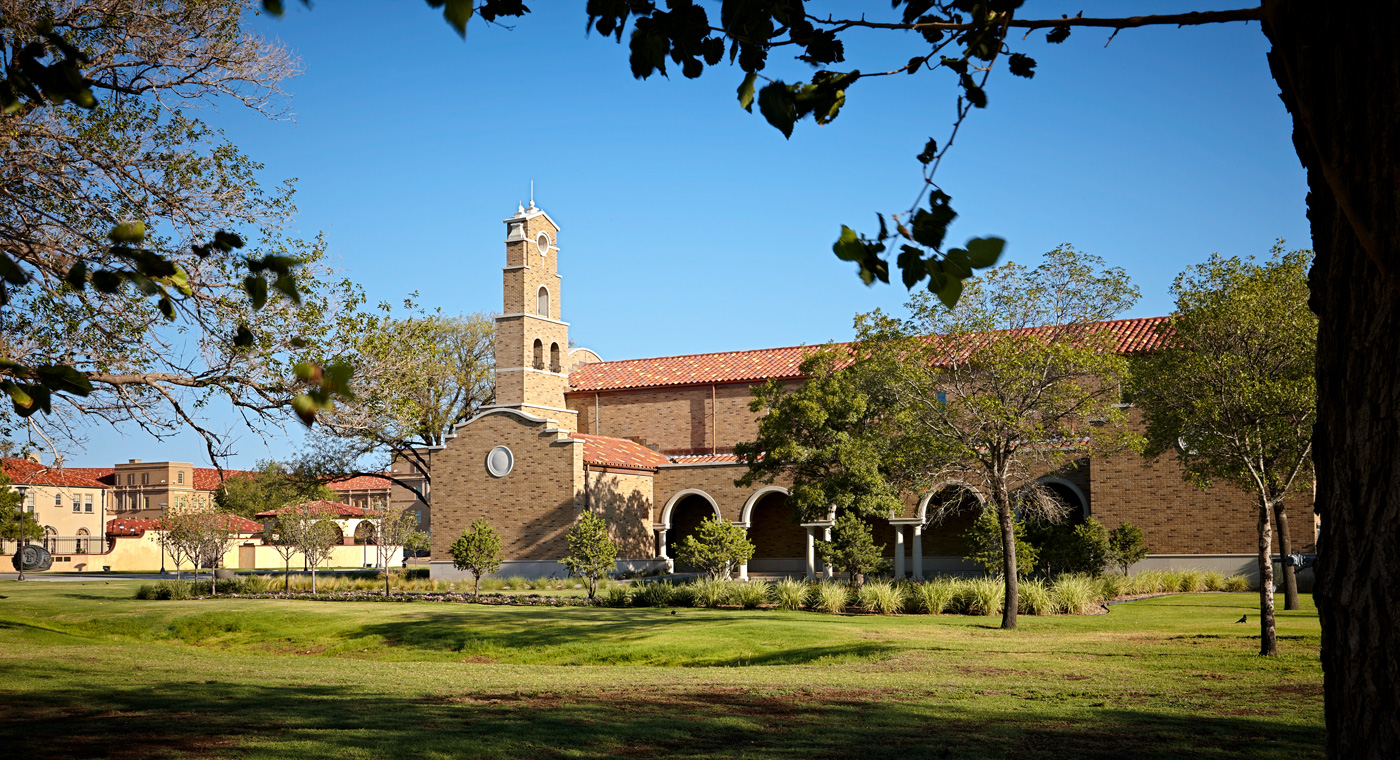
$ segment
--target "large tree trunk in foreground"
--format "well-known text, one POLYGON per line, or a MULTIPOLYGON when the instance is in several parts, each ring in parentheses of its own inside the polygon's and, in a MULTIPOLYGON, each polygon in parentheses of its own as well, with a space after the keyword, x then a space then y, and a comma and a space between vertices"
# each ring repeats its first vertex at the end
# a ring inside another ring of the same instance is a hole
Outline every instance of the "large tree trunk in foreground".
POLYGON ((1400 758, 1400 569, 1400 56, 1395 55, 1400 33, 1400 3, 1381 1, 1326 4, 1291 0, 1266 0, 1264 30, 1274 45, 1268 59, 1294 123, 1294 144, 1309 177, 1308 204, 1316 261, 1311 277, 1312 307, 1320 319, 1317 368, 1319 403, 1314 449, 1321 525, 1314 595, 1321 618, 1328 758, 1400 758))
MULTIPOLYGON (((1281 556, 1286 557, 1294 552, 1289 531, 1286 507, 1282 499, 1273 506, 1273 517, 1281 556)), ((1294 566, 1284 563, 1282 567, 1283 581, 1282 585, 1285 596, 1284 610, 1299 610, 1296 570, 1294 566)))

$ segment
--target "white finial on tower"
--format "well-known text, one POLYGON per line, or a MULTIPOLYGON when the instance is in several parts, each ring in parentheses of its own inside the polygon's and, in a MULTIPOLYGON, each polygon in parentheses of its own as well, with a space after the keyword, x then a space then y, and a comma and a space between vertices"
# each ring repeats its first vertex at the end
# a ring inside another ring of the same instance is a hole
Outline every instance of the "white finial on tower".
POLYGON ((534 207, 534 188, 533 186, 534 184, 532 179, 530 182, 530 203, 531 207, 534 207))

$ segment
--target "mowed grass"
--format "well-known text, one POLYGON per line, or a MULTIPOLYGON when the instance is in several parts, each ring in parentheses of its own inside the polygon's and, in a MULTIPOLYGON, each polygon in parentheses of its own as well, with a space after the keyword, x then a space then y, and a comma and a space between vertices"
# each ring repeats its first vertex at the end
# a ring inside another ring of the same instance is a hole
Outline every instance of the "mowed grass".
POLYGON ((551 609, 420 603, 344 603, 226 599, 183 602, 131 600, 136 582, 4 584, 0 601, 0 745, 13 757, 444 758, 468 757, 1095 758, 1320 758, 1323 736, 1317 618, 1308 597, 1304 611, 1279 613, 1280 658, 1258 659, 1255 594, 1182 595, 1116 605, 1108 615, 1023 617, 1020 631, 998 631, 996 617, 827 615, 802 612, 583 608, 551 609))

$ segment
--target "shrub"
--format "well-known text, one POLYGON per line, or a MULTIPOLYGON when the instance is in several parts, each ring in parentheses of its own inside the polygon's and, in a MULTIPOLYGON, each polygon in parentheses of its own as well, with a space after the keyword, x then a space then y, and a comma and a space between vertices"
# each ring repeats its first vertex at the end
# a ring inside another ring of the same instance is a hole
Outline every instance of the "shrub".
POLYGON ((713 578, 728 578, 736 567, 748 561, 753 555, 756 547, 747 539, 747 529, 724 520, 714 514, 699 525, 693 534, 685 537, 676 547, 676 559, 679 564, 703 570, 713 578))
POLYGON ((1035 579, 1020 583, 1018 593, 1018 610, 1020 614, 1037 615, 1053 614, 1058 610, 1058 606, 1054 601, 1049 589, 1043 580, 1035 579))
POLYGON ((156 584, 142 584, 137 590, 134 595, 135 600, 152 600, 156 599, 156 584))
MULTIPOLYGON (((1080 524, 1032 522, 1026 530, 1027 540, 1036 547, 1037 557, 1035 569, 1047 575, 1056 575, 1064 573, 1086 573, 1098 576, 1109 562, 1110 546, 1109 532, 1093 517, 1080 524)), ((1020 559, 1018 548, 1018 564, 1020 559)))
POLYGON ((603 606, 612 607, 629 607, 632 601, 632 596, 628 588, 616 587, 609 590, 606 594, 601 597, 601 602, 603 606))
POLYGON ((846 607, 849 593, 847 587, 843 584, 832 582, 827 582, 817 585, 815 595, 815 607, 820 610, 832 613, 842 613, 846 607))
POLYGON ((1145 557, 1149 550, 1143 531, 1132 523, 1124 522, 1109 533, 1109 548, 1108 561, 1122 569, 1123 573, 1127 575, 1131 566, 1145 557))
MULTIPOLYGON (((979 565, 991 576, 1001 576, 1003 567, 1002 534, 1000 523, 994 509, 989 507, 983 509, 972 526, 962 536, 966 559, 979 565)), ((1037 549, 1026 540, 1026 526, 1013 515, 1013 525, 1018 576, 1025 576, 1034 570, 1038 560, 1037 549)))
POLYGON ((779 608, 786 610, 800 610, 805 604, 810 590, 807 583, 790 578, 784 578, 773 584, 773 593, 779 608))
POLYGON ((669 582, 659 582, 642 584, 633 595, 633 604, 640 607, 665 607, 672 604, 675 593, 675 586, 669 582))
POLYGON ((480 580, 480 590, 498 591, 503 589, 506 584, 506 580, 498 576, 483 576, 480 580))
POLYGON ((898 613, 902 607, 902 590, 889 581, 873 581, 865 584, 858 590, 857 595, 860 606, 868 612, 874 612, 884 615, 898 613))
POLYGON ((1219 591, 1223 590, 1225 579, 1222 573, 1217 570, 1207 570, 1204 574, 1204 582, 1206 591, 1219 591))
POLYGON ((915 610, 930 614, 940 614, 947 611, 952 611, 960 588, 957 580, 945 578, 940 578, 929 581, 911 585, 909 591, 910 603, 906 605, 907 609, 915 610))
POLYGON ((961 584, 960 606, 967 614, 978 615, 993 615, 1001 612, 1005 602, 1005 588, 1003 580, 993 577, 968 580, 961 584))
POLYGON ((1053 580, 1050 590, 1056 608, 1068 614, 1088 614, 1097 610, 1100 604, 1100 586, 1094 579, 1080 575, 1065 575, 1053 580))
POLYGON ((674 606, 681 607, 691 607, 696 606, 696 591, 693 585, 685 584, 673 587, 670 603, 674 606))
POLYGON ((529 582, 532 588, 536 590, 546 590, 552 588, 555 583, 555 579, 549 576, 542 576, 534 579, 529 582))
POLYGON ((511 576, 505 580, 505 585, 509 590, 518 591, 527 590, 529 587, 529 582, 526 578, 519 576, 511 576))
POLYGON ((265 576, 252 574, 252 575, 239 576, 235 579, 236 583, 232 584, 236 590, 233 593, 250 594, 258 594, 268 592, 274 584, 271 579, 265 576))
POLYGON ((764 581, 751 581, 746 583, 738 583, 733 586, 732 599, 746 609, 754 609, 763 604, 769 603, 771 594, 771 584, 764 581))
POLYGON ((1224 579, 1222 586, 1222 590, 1229 592, 1244 592, 1252 590, 1252 585, 1247 577, 1242 575, 1232 575, 1224 579))

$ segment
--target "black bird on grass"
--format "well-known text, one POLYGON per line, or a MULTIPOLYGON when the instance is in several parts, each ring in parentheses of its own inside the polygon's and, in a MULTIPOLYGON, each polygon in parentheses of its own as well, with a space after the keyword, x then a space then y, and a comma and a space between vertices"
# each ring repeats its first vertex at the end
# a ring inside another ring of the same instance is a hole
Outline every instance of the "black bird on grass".
POLYGON ((1235 622, 1239 623, 1243 623, 1247 622, 1247 614, 1241 617, 1238 621, 1235 622))

